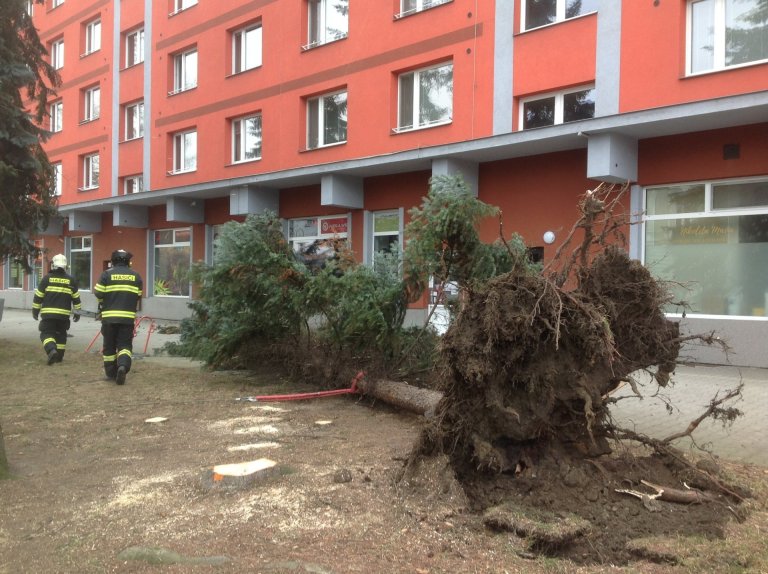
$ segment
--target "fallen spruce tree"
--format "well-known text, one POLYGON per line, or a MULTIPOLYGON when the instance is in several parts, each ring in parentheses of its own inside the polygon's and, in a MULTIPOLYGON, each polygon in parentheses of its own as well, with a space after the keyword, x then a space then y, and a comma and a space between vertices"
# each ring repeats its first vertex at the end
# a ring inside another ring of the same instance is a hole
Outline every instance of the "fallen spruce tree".
POLYGON ((467 505, 486 516, 486 525, 530 537, 532 548, 587 560, 620 562, 630 557, 629 541, 650 526, 641 524, 637 505, 647 501, 706 502, 721 505, 714 508, 701 504, 681 522, 661 522, 670 532, 712 535, 722 534, 722 524, 743 494, 705 470, 699 469, 670 445, 673 439, 689 434, 707 416, 730 423, 740 412, 724 404, 739 395, 740 388, 712 401, 708 410, 684 432, 656 441, 630 430, 615 428, 610 416, 611 394, 625 382, 640 396, 638 373, 649 373, 648 383, 657 388, 669 385, 683 342, 697 338, 713 344, 723 343, 712 335, 681 336, 678 324, 665 317, 664 307, 672 301, 666 288, 638 261, 630 259, 620 243, 627 219, 616 215, 627 187, 603 185, 583 196, 580 219, 543 273, 531 273, 529 269, 515 269, 466 291, 460 313, 442 340, 441 400, 427 408, 431 415, 403 474, 403 483, 417 483, 422 469, 435 467, 424 462, 440 456, 467 496, 467 505), (629 439, 651 449, 652 456, 623 458, 609 455, 618 438, 629 439), (681 493, 690 486, 701 490, 681 493))

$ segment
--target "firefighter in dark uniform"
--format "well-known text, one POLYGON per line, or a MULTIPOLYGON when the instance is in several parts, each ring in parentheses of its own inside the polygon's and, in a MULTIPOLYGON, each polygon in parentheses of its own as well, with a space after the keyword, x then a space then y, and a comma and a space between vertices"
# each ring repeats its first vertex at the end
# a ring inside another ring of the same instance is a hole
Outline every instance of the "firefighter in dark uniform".
POLYGON ((66 350, 67 332, 70 327, 70 313, 74 307, 73 321, 77 322, 80 317, 81 302, 76 280, 66 272, 67 260, 63 254, 57 254, 52 258, 51 272, 44 277, 34 292, 32 308, 32 316, 36 320, 40 319, 39 329, 41 342, 48 359, 48 365, 62 361, 66 350))
POLYGON ((115 250, 111 256, 112 267, 103 272, 94 289, 94 293, 99 303, 99 314, 102 322, 103 348, 103 359, 104 369, 107 377, 115 380, 118 385, 123 385, 132 363, 132 347, 136 315, 140 305, 143 287, 143 281, 139 274, 130 268, 131 253, 124 250, 115 250))

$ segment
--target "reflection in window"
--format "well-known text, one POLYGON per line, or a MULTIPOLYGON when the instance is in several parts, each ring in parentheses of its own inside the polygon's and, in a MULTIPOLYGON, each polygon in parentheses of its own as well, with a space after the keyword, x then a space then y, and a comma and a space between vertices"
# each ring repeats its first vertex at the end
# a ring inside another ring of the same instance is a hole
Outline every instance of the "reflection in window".
POLYGON ((522 129, 529 129, 577 121, 594 117, 595 103, 595 88, 586 88, 579 90, 559 93, 523 100, 521 107, 521 121, 522 129))
POLYGON ((191 228, 181 228, 155 231, 154 238, 154 274, 153 295, 158 296, 190 296, 190 280, 189 275, 191 267, 191 228))
POLYGON ((377 254, 391 253, 398 250, 400 242, 400 216, 398 211, 385 211, 372 213, 372 228, 373 232, 372 251, 372 260, 376 268, 377 254))
POLYGON ((308 42, 304 49, 320 45, 347 37, 349 21, 349 9, 348 0, 308 0, 308 42))
POLYGON ((9 273, 9 283, 8 287, 11 289, 22 289, 24 280, 24 267, 20 261, 16 260, 8 261, 9 273))
POLYGON ((83 236, 81 237, 72 237, 70 240, 70 256, 69 260, 71 273, 77 281, 79 289, 84 290, 91 290, 91 272, 92 250, 92 236, 83 236))
POLYGON ((597 11, 599 0, 524 0, 524 29, 528 30, 579 16, 597 11))
POLYGON ((398 131, 403 131, 451 122, 453 113, 453 64, 445 64, 438 66, 401 74, 399 75, 399 106, 398 131))
POLYGON ((311 149, 346 142, 347 138, 347 92, 345 91, 307 100, 307 148, 311 149))

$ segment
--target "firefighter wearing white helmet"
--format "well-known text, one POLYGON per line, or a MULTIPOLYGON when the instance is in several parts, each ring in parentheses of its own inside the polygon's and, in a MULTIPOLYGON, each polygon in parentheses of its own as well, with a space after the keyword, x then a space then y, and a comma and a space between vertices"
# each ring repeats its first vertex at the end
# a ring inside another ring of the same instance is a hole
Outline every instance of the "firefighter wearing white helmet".
POLYGON ((132 348, 134 324, 141 301, 143 282, 141 276, 129 266, 133 254, 124 250, 114 250, 111 256, 112 267, 103 272, 94 288, 94 293, 99 303, 99 313, 102 322, 103 348, 103 365, 106 376, 121 386, 125 383, 127 373, 131 370, 132 360, 132 348))
POLYGON ((67 273, 67 257, 62 254, 56 254, 51 261, 51 271, 40 282, 34 292, 32 311, 33 318, 40 321, 39 325, 40 337, 49 365, 62 361, 66 350, 67 332, 70 327, 70 313, 74 313, 72 319, 76 323, 80 317, 81 301, 76 280, 67 273))

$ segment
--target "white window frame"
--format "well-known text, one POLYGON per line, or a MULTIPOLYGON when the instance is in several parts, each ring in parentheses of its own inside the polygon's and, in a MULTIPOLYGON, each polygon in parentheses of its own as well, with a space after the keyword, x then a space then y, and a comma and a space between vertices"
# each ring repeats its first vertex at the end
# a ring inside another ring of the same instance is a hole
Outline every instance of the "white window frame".
POLYGON ((197 129, 178 132, 173 135, 173 168, 171 174, 178 174, 196 171, 197 167, 197 129), (190 145, 194 145, 194 156, 193 165, 187 166, 185 160, 187 150, 190 145), (194 144, 187 137, 194 134, 194 144))
POLYGON ((295 218, 286 221, 285 234, 294 252, 299 252, 301 248, 310 244, 317 240, 330 239, 343 239, 349 242, 351 225, 349 213, 341 213, 341 214, 295 218), (311 235, 307 235, 291 234, 291 223, 314 220, 316 227, 316 232, 311 235), (323 222, 327 220, 343 219, 346 219, 347 232, 341 233, 331 232, 325 233, 322 232, 323 226, 323 222))
MULTIPOLYGON (((650 263, 646 261, 646 223, 652 221, 672 221, 682 219, 702 219, 716 217, 729 217, 755 215, 768 215, 768 206, 726 208, 718 209, 713 207, 714 197, 713 189, 718 185, 736 185, 767 181, 766 177, 723 179, 665 184, 647 186, 643 188, 643 215, 641 228, 640 251, 640 259, 645 267, 650 263), (656 188, 662 188, 704 185, 704 211, 653 215, 648 215, 647 210, 648 192, 656 188)), ((699 318, 728 319, 738 319, 767 321, 768 317, 744 315, 722 315, 686 312, 686 316, 699 318)), ((682 317, 682 313, 665 313, 671 317, 682 317)))
POLYGON ((124 178, 124 195, 130 195, 134 193, 140 193, 144 191, 144 180, 142 175, 136 175, 132 176, 128 176, 124 178))
POLYGON ((173 16, 198 4, 198 0, 173 0, 173 11, 168 16, 173 16))
POLYGON ((187 279, 185 289, 189 294, 170 294, 166 295, 156 293, 156 287, 158 279, 156 269, 158 268, 157 257, 158 250, 166 249, 189 248, 189 253, 188 268, 191 269, 192 261, 192 249, 193 229, 189 227, 166 229, 161 229, 150 231, 152 242, 152 278, 153 284, 150 292, 153 297, 157 296, 162 297, 178 297, 189 298, 191 294, 191 280, 187 279), (167 243, 158 243, 157 240, 158 233, 171 232, 171 242, 167 243), (183 232, 188 235, 188 240, 179 240, 178 235, 183 232))
POLYGON ((92 86, 94 87, 88 88, 83 91, 84 115, 82 123, 92 122, 100 117, 100 86, 92 86))
POLYGON ((567 0, 553 0, 556 4, 556 12, 555 21, 550 23, 529 28, 525 28, 525 24, 527 16, 526 12, 527 12, 526 0, 521 0, 520 6, 521 10, 520 28, 522 33, 523 32, 531 30, 537 30, 549 26, 555 25, 559 23, 572 20, 596 13, 597 10, 586 12, 570 18, 566 18, 566 14, 567 0))
POLYGON ((88 277, 88 284, 85 283, 78 277, 78 287, 80 291, 91 291, 92 276, 93 256, 92 245, 93 247, 93 236, 88 235, 86 236, 73 236, 69 238, 69 252, 70 270, 72 273, 74 260, 73 254, 82 253, 88 253, 89 266, 88 277))
POLYGON ((85 50, 81 57, 87 56, 101 49, 101 18, 96 18, 85 25, 85 50))
POLYGON ((246 163, 253 161, 260 160, 262 156, 262 136, 263 132, 261 128, 262 124, 262 117, 261 113, 257 113, 231 120, 232 125, 231 129, 232 135, 232 164, 246 163), (258 155, 251 158, 244 157, 248 138, 246 126, 248 121, 257 121, 260 126, 259 130, 258 155), (243 157, 238 157, 238 149, 243 157))
POLYGON ((51 0, 51 9, 54 9, 62 5, 62 3, 63 5, 65 0, 51 0))
POLYGON ((398 112, 397 127, 392 130, 396 133, 408 132, 435 127, 452 123, 453 109, 453 62, 450 61, 398 74, 398 87, 397 92, 398 96, 397 107, 398 112), (420 111, 421 101, 419 85, 422 73, 443 68, 450 67, 452 75, 451 84, 451 110, 448 118, 443 119, 430 122, 420 123, 420 111), (410 124, 404 123, 406 118, 401 117, 402 101, 404 97, 403 88, 403 79, 408 76, 413 76, 413 88, 412 92, 409 96, 412 104, 412 116, 410 119, 410 124))
POLYGON ((62 162, 54 162, 52 165, 54 172, 54 187, 53 191, 55 196, 61 196, 63 188, 63 167, 62 162))
POLYGON ((174 82, 173 89, 168 95, 173 95, 196 88, 198 83, 198 52, 197 47, 173 55, 173 76, 174 82), (190 83, 189 80, 192 65, 189 62, 189 58, 194 54, 194 83, 190 83))
POLYGON ((63 100, 59 100, 51 103, 49 111, 50 119, 50 131, 53 133, 57 133, 63 131, 63 100))
POLYGON ((61 38, 50 43, 50 58, 52 67, 57 70, 62 69, 64 65, 64 40, 65 39, 61 38))
MULTIPOLYGON (((560 125, 564 123, 564 96, 579 92, 596 89, 594 85, 587 85, 579 87, 555 92, 546 93, 520 99, 518 108, 519 116, 519 121, 518 125, 519 131, 524 131, 525 109, 525 104, 554 97, 555 99, 555 116, 553 125, 560 125)), ((537 126, 540 127, 551 127, 549 126, 537 126)), ((530 129, 538 129, 536 128, 527 128, 530 129)))
POLYGON ((330 37, 329 30, 328 15, 328 11, 333 8, 331 3, 339 0, 306 0, 308 29, 307 30, 307 44, 301 47, 306 50, 316 47, 347 38, 349 34, 349 14, 347 14, 346 21, 346 30, 341 35, 330 37), (317 30, 313 36, 313 29, 317 30), (315 22, 316 18, 320 21, 315 22))
MULTIPOLYGON (((376 254, 381 252, 376 250, 376 237, 391 237, 395 238, 399 248, 402 249, 403 243, 403 212, 400 208, 370 212, 370 231, 371 233, 369 259, 370 265, 375 267, 376 258, 376 254), (398 227, 397 231, 376 231, 376 219, 379 217, 388 217, 393 215, 397 216, 398 222, 398 227)), ((391 240, 390 244, 396 242, 391 240)))
POLYGON ((125 141, 128 141, 141 138, 144 136, 144 101, 139 101, 125 106, 125 141))
POLYGON ((325 132, 325 99, 345 93, 348 103, 348 93, 346 89, 336 91, 327 93, 307 99, 306 111, 307 125, 306 149, 316 149, 344 144, 347 142, 348 132, 347 133, 345 139, 337 142, 326 143, 324 138, 325 132), (317 102, 317 127, 318 140, 317 145, 311 145, 310 138, 310 134, 312 125, 311 116, 311 107, 317 102))
POLYGON ((33 17, 33 4, 34 6, 33 0, 26 0, 25 5, 25 10, 28 16, 33 17))
POLYGON ((143 27, 126 33, 125 38, 125 67, 128 68, 144 62, 144 37, 145 31, 143 27))
POLYGON ((83 155, 83 184, 82 191, 96 189, 99 187, 99 182, 100 172, 99 167, 100 161, 98 153, 83 155))
POLYGON ((400 11, 393 18, 397 19, 424 11, 452 2, 454 0, 400 0, 400 11), (412 4, 414 7, 408 7, 408 3, 412 4))
POLYGON ((261 21, 244 27, 237 30, 232 33, 232 74, 234 75, 263 66, 263 34, 261 21), (252 55, 249 59, 249 40, 256 43, 256 48, 257 54, 252 55))
POLYGON ((713 63, 712 67, 705 70, 692 71, 693 61, 692 43, 693 39, 693 5, 703 0, 687 0, 686 9, 686 75, 693 76, 760 64, 768 62, 768 58, 731 65, 726 65, 725 59, 726 55, 726 0, 714 0, 714 20, 713 63))

